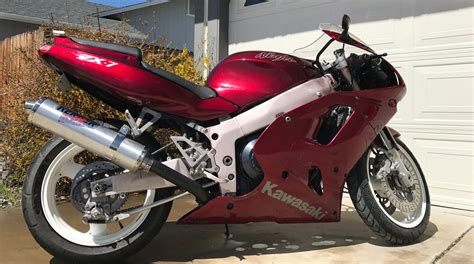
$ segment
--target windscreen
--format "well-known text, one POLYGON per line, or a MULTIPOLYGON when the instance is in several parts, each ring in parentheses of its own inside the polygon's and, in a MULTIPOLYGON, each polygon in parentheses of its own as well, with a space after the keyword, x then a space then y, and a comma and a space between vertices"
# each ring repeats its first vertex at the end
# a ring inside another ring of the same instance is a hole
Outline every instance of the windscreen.
MULTIPOLYGON (((343 28, 337 25, 328 23, 323 23, 319 25, 320 30, 321 30, 332 38, 339 41, 339 37, 342 33, 343 32, 343 28)), ((347 44, 355 46, 373 53, 374 51, 366 44, 356 36, 349 32, 349 35, 352 41, 351 43, 345 43, 347 44)))

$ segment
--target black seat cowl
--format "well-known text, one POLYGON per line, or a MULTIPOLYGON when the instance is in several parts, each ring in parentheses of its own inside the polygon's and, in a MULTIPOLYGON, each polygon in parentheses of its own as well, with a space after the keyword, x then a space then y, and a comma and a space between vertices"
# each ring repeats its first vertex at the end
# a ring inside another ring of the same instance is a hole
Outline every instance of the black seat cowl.
POLYGON ((178 76, 169 72, 154 67, 142 61, 143 68, 150 72, 163 78, 174 83, 195 94, 201 99, 208 99, 213 98, 217 96, 216 92, 212 89, 208 87, 202 86, 197 85, 178 76))
POLYGON ((76 38, 72 38, 70 39, 79 44, 104 49, 127 54, 134 56, 140 59, 141 59, 142 55, 141 51, 139 48, 123 45, 101 42, 89 40, 85 40, 76 38))

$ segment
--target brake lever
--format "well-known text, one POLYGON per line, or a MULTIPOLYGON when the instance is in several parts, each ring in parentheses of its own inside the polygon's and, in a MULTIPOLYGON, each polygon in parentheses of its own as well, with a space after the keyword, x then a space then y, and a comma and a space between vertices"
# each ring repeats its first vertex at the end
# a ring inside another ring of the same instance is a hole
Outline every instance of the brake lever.
POLYGON ((371 60, 372 59, 380 58, 384 57, 388 55, 387 53, 383 53, 381 54, 377 54, 369 55, 371 60))
POLYGON ((365 54, 361 55, 362 62, 363 64, 362 66, 368 63, 369 62, 373 61, 375 59, 379 59, 388 55, 387 53, 383 53, 381 54, 370 54, 372 55, 365 54))

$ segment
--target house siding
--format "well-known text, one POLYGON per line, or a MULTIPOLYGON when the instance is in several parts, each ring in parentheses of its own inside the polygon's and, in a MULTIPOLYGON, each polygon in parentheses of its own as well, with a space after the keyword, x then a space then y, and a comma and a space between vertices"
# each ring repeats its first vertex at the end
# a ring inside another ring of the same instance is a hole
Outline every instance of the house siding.
POLYGON ((6 38, 22 33, 36 29, 40 26, 39 25, 28 23, 14 21, 8 20, 0 19, 0 41, 4 40, 6 38))
POLYGON ((148 7, 127 12, 121 15, 121 18, 126 20, 128 24, 134 27, 145 35, 148 35, 148 41, 159 41, 162 39, 166 40, 171 48, 181 49, 185 47, 192 51, 194 48, 194 16, 190 16, 186 15, 187 9, 187 0, 174 0, 167 3, 148 7), (152 30, 156 27, 156 31, 152 30))

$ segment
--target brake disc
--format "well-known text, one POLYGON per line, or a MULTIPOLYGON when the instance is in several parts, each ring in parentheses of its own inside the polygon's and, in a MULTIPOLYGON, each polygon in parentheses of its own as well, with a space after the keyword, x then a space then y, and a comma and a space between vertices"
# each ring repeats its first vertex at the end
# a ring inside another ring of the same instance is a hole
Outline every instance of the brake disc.
MULTIPOLYGON (((90 183, 93 181, 99 180, 107 177, 111 177, 116 174, 122 172, 123 169, 111 162, 107 161, 98 161, 87 165, 80 170, 73 179, 71 186, 71 195, 70 195, 73 206, 79 211, 83 213, 86 211, 85 207, 91 196, 90 183)), ((127 194, 119 194, 121 195, 108 196, 99 202, 97 202, 107 213, 111 214, 115 212, 123 206, 127 199, 127 194)))
MULTIPOLYGON (((408 188, 403 186, 399 179, 398 175, 398 171, 392 171, 389 175, 383 177, 379 180, 380 186, 379 192, 382 191, 381 196, 387 199, 391 202, 389 203, 404 213, 410 213, 415 211, 418 207, 421 202, 421 192, 418 177, 413 177, 415 183, 412 187, 408 188)), ((413 172, 412 168, 407 168, 412 174, 413 172)), ((399 162, 403 162, 401 159, 398 163, 399 162)))

